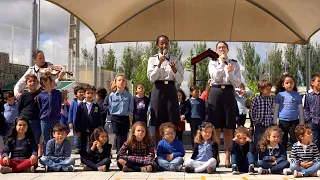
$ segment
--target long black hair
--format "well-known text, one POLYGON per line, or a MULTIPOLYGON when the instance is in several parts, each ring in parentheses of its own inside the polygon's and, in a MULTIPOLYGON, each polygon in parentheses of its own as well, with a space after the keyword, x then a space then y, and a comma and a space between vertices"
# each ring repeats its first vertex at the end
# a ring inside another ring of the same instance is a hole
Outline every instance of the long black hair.
POLYGON ((182 102, 185 102, 186 98, 186 96, 183 90, 179 88, 177 91, 177 94, 179 91, 182 95, 182 102))
POLYGON ((297 91, 296 92, 298 91, 296 86, 296 82, 293 76, 292 76, 288 74, 283 74, 285 75, 282 75, 280 79, 277 83, 276 85, 276 89, 275 94, 278 94, 280 92, 285 91, 285 87, 284 89, 283 85, 285 78, 292 78, 294 83, 293 91, 297 91))
POLYGON ((28 121, 26 117, 22 116, 15 118, 15 122, 14 125, 9 133, 6 142, 5 140, 5 144, 12 144, 17 138, 18 133, 17 132, 16 128, 18 121, 22 121, 26 122, 27 126, 27 130, 25 134, 26 139, 27 138, 31 138, 35 137, 33 135, 32 129, 31 129, 28 121))

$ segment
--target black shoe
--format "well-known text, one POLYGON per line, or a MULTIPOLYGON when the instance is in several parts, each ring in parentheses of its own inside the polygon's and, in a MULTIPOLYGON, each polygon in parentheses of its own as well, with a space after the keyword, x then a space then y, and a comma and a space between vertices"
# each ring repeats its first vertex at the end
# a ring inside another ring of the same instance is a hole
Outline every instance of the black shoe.
POLYGON ((238 174, 239 174, 238 168, 235 163, 234 165, 233 163, 232 168, 232 173, 233 175, 238 174))
POLYGON ((249 167, 248 171, 249 175, 255 174, 254 173, 254 165, 252 163, 249 167))
POLYGON ((186 166, 185 168, 185 172, 190 173, 194 173, 194 169, 195 168, 186 166))
POLYGON ((232 168, 232 165, 230 164, 226 164, 225 167, 228 168, 232 168))

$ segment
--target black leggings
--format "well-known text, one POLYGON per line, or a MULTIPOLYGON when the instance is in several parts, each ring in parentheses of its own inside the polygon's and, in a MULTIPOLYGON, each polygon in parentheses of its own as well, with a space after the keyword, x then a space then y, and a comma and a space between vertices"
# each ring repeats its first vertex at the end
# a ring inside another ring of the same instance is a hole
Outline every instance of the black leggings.
POLYGON ((81 158, 81 161, 90 168, 97 171, 100 166, 106 165, 106 170, 109 170, 111 162, 111 159, 109 158, 105 158, 99 162, 94 162, 90 160, 85 158, 81 158))
MULTIPOLYGON (((133 162, 127 161, 126 166, 131 169, 132 169, 136 172, 141 172, 141 167, 147 166, 145 164, 133 162)), ((123 168, 123 166, 119 163, 117 163, 118 166, 121 171, 123 168)))

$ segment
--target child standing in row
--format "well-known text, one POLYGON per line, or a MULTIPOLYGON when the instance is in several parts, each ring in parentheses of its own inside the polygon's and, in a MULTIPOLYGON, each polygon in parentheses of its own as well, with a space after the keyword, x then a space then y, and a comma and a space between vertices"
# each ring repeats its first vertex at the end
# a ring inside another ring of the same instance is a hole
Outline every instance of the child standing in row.
POLYGON ((68 118, 69 128, 73 130, 74 142, 75 149, 71 152, 75 154, 79 154, 80 153, 81 145, 81 141, 79 136, 77 136, 77 134, 75 130, 74 126, 77 110, 78 104, 82 102, 84 98, 84 88, 80 86, 76 86, 74 89, 74 93, 76 97, 72 103, 69 110, 68 118))
POLYGON ((216 136, 214 127, 211 123, 205 122, 203 124, 198 127, 197 135, 194 139, 195 144, 194 146, 193 153, 190 160, 187 161, 185 169, 186 172, 190 173, 197 172, 195 173, 206 172, 210 174, 211 174, 215 171, 217 163, 218 149, 218 145, 216 142, 216 136))
POLYGON ((15 101, 15 97, 13 92, 9 91, 4 93, 4 99, 6 103, 4 105, 4 115, 6 122, 6 129, 11 130, 14 125, 15 118, 19 116, 19 114, 17 104, 15 101))
POLYGON ((319 138, 320 134, 320 113, 319 108, 320 100, 319 96, 320 90, 320 73, 317 73, 312 75, 311 80, 312 89, 313 91, 309 93, 305 96, 304 113, 305 121, 311 125, 313 134, 313 138, 312 140, 317 146, 319 150, 320 144, 319 138))
POLYGON ((287 175, 287 169, 285 168, 289 168, 290 164, 287 160, 287 154, 285 149, 281 144, 282 133, 281 129, 276 126, 270 126, 264 133, 264 134, 259 143, 258 150, 257 155, 258 153, 258 158, 257 167, 259 167, 258 172, 258 174, 281 174, 287 175))
POLYGON ((177 133, 177 137, 182 143, 183 141, 183 131, 185 131, 185 118, 189 116, 186 113, 186 96, 182 89, 178 89, 177 92, 178 101, 179 105, 180 115, 180 123, 178 127, 177 128, 176 135, 177 133))
POLYGON ((127 90, 127 83, 126 76, 123 74, 118 74, 115 78, 112 89, 113 91, 109 96, 108 98, 109 102, 109 110, 111 117, 112 126, 113 132, 116 136, 116 144, 117 154, 126 140, 130 125, 129 116, 132 112, 133 106, 132 97, 131 93, 127 90))
POLYGON ((290 75, 286 74, 281 77, 281 78, 276 87, 276 98, 274 112, 274 124, 277 124, 283 132, 282 144, 287 150, 288 138, 288 134, 289 132, 292 143, 298 142, 295 136, 295 127, 299 124, 303 124, 304 122, 303 112, 302 99, 300 95, 297 91, 297 87, 296 87, 294 78, 290 75), (279 116, 279 121, 277 120, 279 116))
POLYGON ((188 119, 186 120, 190 123, 191 131, 191 136, 192 148, 194 145, 194 137, 196 136, 198 128, 202 123, 204 120, 205 122, 205 104, 203 100, 199 98, 199 88, 196 86, 191 86, 190 89, 191 98, 188 99, 186 103, 187 107, 186 111, 186 114, 190 116, 186 118, 188 119))
POLYGON ((19 96, 18 105, 18 109, 20 116, 26 117, 29 122, 30 127, 32 130, 35 140, 39 147, 38 150, 38 156, 42 155, 43 144, 41 142, 40 144, 41 130, 41 126, 39 112, 39 106, 37 102, 37 96, 39 93, 39 91, 37 91, 37 87, 39 83, 36 75, 32 74, 30 74, 25 76, 26 81, 25 83, 29 90, 23 93, 19 96))
POLYGON ((150 172, 152 171, 152 167, 154 164, 154 149, 152 146, 152 141, 151 136, 149 130, 145 124, 139 121, 132 125, 131 129, 131 133, 128 139, 123 145, 120 150, 118 154, 118 168, 124 172, 133 172, 131 171, 140 172, 150 172))
POLYGON ((37 163, 37 145, 35 141, 30 127, 28 121, 25 117, 18 117, 15 121, 14 127, 11 131, 6 140, 4 149, 2 155, 2 159, 0 159, 0 172, 3 174, 14 172, 13 173, 26 171, 29 172, 34 172, 34 167, 37 163), (9 157, 10 154, 10 159, 9 157))
POLYGON ((43 153, 46 154, 46 148, 45 148, 47 143, 50 139, 52 134, 52 130, 55 125, 59 123, 61 118, 61 114, 62 96, 61 92, 53 88, 56 86, 54 79, 54 77, 50 72, 46 72, 40 76, 40 82, 41 86, 44 90, 37 96, 37 99, 40 111, 41 129, 43 137, 43 153))
POLYGON ((145 122, 143 123, 147 124, 147 112, 150 101, 148 97, 145 96, 145 85, 142 83, 137 83, 136 88, 136 96, 133 96, 133 117, 132 124, 133 124, 138 121, 145 122))
POLYGON ((244 85, 245 84, 241 83, 238 88, 237 92, 235 94, 237 95, 235 96, 237 103, 237 108, 239 112, 239 117, 237 121, 237 125, 240 126, 244 126, 246 120, 247 112, 247 107, 246 109, 245 105, 247 98, 251 96, 252 94, 253 93, 249 90, 246 90, 244 85))
POLYGON ((70 157, 71 155, 71 145, 70 140, 66 139, 67 135, 67 129, 65 125, 60 123, 54 126, 53 131, 53 136, 54 138, 48 141, 46 148, 46 154, 39 159, 40 163, 45 166, 45 171, 47 172, 54 171, 58 172, 59 171, 70 172, 74 171, 74 168, 75 160, 70 157))
POLYGON ((290 157, 291 158, 290 163, 290 168, 293 173, 295 178, 313 176, 320 177, 320 156, 319 151, 316 145, 312 141, 312 135, 313 137, 312 131, 310 126, 306 124, 303 125, 297 125, 296 129, 295 130, 295 135, 298 140, 299 141, 294 144, 293 144, 290 157))
POLYGON ((167 122, 160 125, 160 135, 164 138, 158 143, 157 152, 157 161, 158 165, 164 169, 164 170, 171 171, 181 172, 183 170, 182 166, 184 161, 183 158, 185 154, 184 148, 182 142, 176 138, 175 137, 176 135, 175 128, 174 124, 170 122, 167 122))
POLYGON ((100 127, 98 126, 103 126, 100 111, 99 105, 95 102, 94 103, 95 92, 96 90, 94 86, 92 86, 88 85, 84 90, 86 98, 78 105, 77 110, 74 126, 74 127, 78 137, 79 136, 81 140, 81 146, 80 153, 81 157, 86 155, 86 151, 88 139, 94 130, 94 129, 100 127))
POLYGON ((108 142, 108 134, 106 130, 102 127, 97 127, 93 132, 90 137, 90 142, 87 149, 87 155, 81 157, 81 160, 84 164, 83 170, 86 171, 91 171, 91 170, 104 172, 108 170, 109 170, 111 162, 112 155, 111 154, 111 150, 112 146, 108 142))
POLYGON ((250 116, 255 127, 254 136, 254 141, 255 143, 259 142, 263 134, 267 128, 268 127, 273 124, 273 109, 274 98, 270 96, 272 86, 271 82, 270 82, 266 80, 260 80, 258 83, 258 87, 260 94, 259 96, 255 97, 252 101, 250 108, 250 116))
POLYGON ((249 132, 246 127, 240 126, 236 129, 235 136, 232 141, 230 147, 231 156, 232 170, 232 174, 237 174, 241 172, 252 174, 254 173, 254 144, 250 137, 249 136, 249 132))

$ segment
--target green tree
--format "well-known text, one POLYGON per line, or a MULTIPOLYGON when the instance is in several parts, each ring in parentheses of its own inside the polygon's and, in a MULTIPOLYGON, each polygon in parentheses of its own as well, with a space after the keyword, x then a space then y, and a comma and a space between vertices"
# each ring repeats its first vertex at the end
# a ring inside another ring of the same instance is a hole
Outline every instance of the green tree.
POLYGON ((81 57, 82 61, 80 62, 83 62, 79 64, 84 65, 93 65, 93 53, 87 50, 86 46, 82 48, 81 49, 81 57))
POLYGON ((115 52, 111 47, 111 45, 106 53, 104 48, 102 48, 102 56, 99 60, 101 65, 101 67, 112 70, 115 70, 116 68, 116 61, 115 52))
POLYGON ((297 78, 298 76, 299 66, 300 62, 299 57, 297 53, 298 47, 296 44, 287 44, 287 45, 285 48, 285 71, 289 73, 291 75, 296 78, 296 80, 297 85, 300 85, 302 82, 300 78, 297 78))
POLYGON ((269 67, 271 71, 271 82, 273 85, 277 85, 276 84, 279 79, 279 78, 284 70, 282 60, 282 50, 279 48, 278 47, 276 43, 268 54, 268 58, 267 65, 269 70, 269 67), (269 66, 269 62, 270 64, 271 67, 270 67, 269 66))
POLYGON ((119 68, 119 72, 125 74, 128 80, 132 80, 133 74, 132 69, 134 65, 133 56, 133 48, 131 46, 126 46, 124 49, 121 64, 119 68))
POLYGON ((147 76, 147 70, 149 55, 148 57, 145 53, 144 55, 142 55, 139 65, 138 65, 136 73, 134 75, 133 79, 134 83, 141 82, 145 85, 145 90, 147 96, 149 92, 150 92, 152 87, 152 83, 149 80, 147 76))
MULTIPOLYGON (((205 88, 207 83, 210 78, 209 74, 208 69, 209 58, 205 58, 200 62, 197 63, 196 68, 197 72, 196 77, 197 81, 197 85, 200 89, 202 92, 205 88)), ((195 50, 195 55, 197 56, 207 50, 207 47, 206 42, 201 42, 198 44, 194 44, 193 47, 194 52, 195 50)), ((191 58, 190 61, 192 60, 191 56, 189 57, 191 58)))
POLYGON ((178 43, 177 41, 170 41, 169 55, 170 54, 175 55, 179 57, 180 59, 181 57, 183 52, 182 52, 181 48, 178 43))
POLYGON ((245 79, 248 83, 250 81, 257 82, 259 79, 261 74, 262 68, 260 64, 260 56, 256 53, 255 52, 255 47, 253 43, 247 42, 243 42, 242 44, 242 48, 238 48, 237 46, 237 51, 238 53, 237 58, 244 68, 243 74, 245 79))
POLYGON ((184 67, 185 71, 189 72, 190 74, 188 84, 189 86, 193 85, 193 65, 191 63, 192 58, 194 58, 194 52, 192 47, 190 50, 189 56, 184 63, 184 67))

